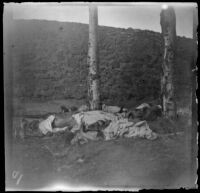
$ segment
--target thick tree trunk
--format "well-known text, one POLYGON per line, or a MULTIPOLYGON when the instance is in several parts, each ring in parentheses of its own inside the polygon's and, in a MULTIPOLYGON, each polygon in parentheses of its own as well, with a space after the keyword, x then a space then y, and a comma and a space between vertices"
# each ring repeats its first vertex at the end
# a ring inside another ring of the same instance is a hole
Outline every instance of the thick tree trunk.
POLYGON ((176 40, 176 19, 174 9, 171 7, 168 8, 161 11, 161 15, 160 21, 162 32, 162 33, 164 40, 164 57, 162 67, 161 89, 162 102, 164 115, 168 118, 175 118, 176 116, 176 108, 175 95, 174 90, 175 92, 174 83, 174 76, 175 60, 176 40))
POLYGON ((89 69, 88 80, 88 98, 89 106, 90 110, 96 110, 100 109, 100 94, 99 90, 100 84, 99 76, 98 57, 98 33, 97 35, 98 29, 98 18, 97 7, 92 5, 92 6, 89 7, 89 35, 88 54, 88 65, 89 69))

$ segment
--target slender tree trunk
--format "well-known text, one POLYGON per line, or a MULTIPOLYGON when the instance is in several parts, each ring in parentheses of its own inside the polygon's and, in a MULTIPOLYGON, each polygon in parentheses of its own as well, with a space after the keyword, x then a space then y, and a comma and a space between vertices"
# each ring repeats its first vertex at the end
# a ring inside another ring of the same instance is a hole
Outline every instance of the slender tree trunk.
POLYGON ((161 89, 162 102, 163 110, 164 115, 168 118, 175 118, 176 116, 176 109, 174 81, 174 76, 175 60, 176 40, 176 18, 174 10, 172 7, 167 8, 161 11, 160 25, 161 24, 162 33, 164 40, 164 57, 162 67, 161 89))
POLYGON ((99 76, 98 57, 98 33, 97 35, 98 29, 98 18, 97 7, 93 5, 89 7, 89 32, 88 57, 88 65, 89 69, 88 80, 88 96, 89 106, 90 110, 96 110, 100 109, 100 94, 99 90, 100 84, 99 76))
POLYGON ((191 182, 194 188, 194 185, 197 178, 197 154, 198 156, 197 149, 197 111, 196 94, 196 90, 197 80, 196 71, 197 53, 197 31, 198 17, 197 8, 195 7, 193 11, 193 36, 194 44, 193 53, 192 70, 191 74, 192 92, 192 102, 191 106, 192 116, 192 126, 189 131, 188 133, 190 141, 189 140, 190 150, 191 168, 191 182))

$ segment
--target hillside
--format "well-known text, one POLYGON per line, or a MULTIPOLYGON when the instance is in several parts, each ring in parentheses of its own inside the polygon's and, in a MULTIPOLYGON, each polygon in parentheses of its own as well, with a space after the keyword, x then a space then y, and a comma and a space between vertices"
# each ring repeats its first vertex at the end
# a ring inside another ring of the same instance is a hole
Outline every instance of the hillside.
MULTIPOLYGON (((88 39, 88 25, 84 24, 64 22, 36 20, 15 20, 15 39, 13 43, 14 95, 17 97, 27 99, 57 99, 61 98, 68 99, 84 99, 87 94, 87 61, 88 39)), ((161 34, 152 31, 127 29, 99 26, 99 61, 101 80, 101 96, 104 101, 111 102, 117 104, 126 104, 126 101, 138 102, 147 100, 158 99, 160 91, 160 78, 163 50, 163 43, 161 34)), ((192 43, 191 39, 181 37, 177 38, 176 86, 177 90, 177 99, 187 95, 190 86, 189 77, 189 70, 192 54, 192 43)))

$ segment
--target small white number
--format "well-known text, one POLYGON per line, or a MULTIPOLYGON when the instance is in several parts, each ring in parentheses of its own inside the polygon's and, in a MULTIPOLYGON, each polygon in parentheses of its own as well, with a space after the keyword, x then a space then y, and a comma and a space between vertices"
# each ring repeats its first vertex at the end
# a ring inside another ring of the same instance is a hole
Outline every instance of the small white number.
POLYGON ((12 178, 14 179, 18 178, 17 179, 16 185, 18 185, 20 182, 23 176, 24 175, 19 173, 21 172, 17 171, 14 170, 12 173, 12 178))

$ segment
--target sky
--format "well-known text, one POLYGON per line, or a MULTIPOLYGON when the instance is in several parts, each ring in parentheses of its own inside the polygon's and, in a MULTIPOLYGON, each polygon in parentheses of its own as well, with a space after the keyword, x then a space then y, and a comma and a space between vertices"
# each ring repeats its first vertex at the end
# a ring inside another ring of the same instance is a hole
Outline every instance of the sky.
MULTIPOLYGON (((197 5, 194 3, 130 3, 99 3, 98 6, 98 24, 102 26, 110 26, 115 27, 126 28, 130 27, 134 29, 145 29, 154 31, 161 32, 160 19, 160 13, 162 8, 165 8, 165 5, 173 5, 175 10, 176 16, 176 27, 177 35, 192 38, 193 13, 193 9, 197 5)), ((83 23, 88 24, 89 20, 89 16, 88 3, 14 3, 10 4, 5 4, 5 8, 11 6, 12 6, 13 14, 14 19, 40 19, 72 22, 83 23)))

